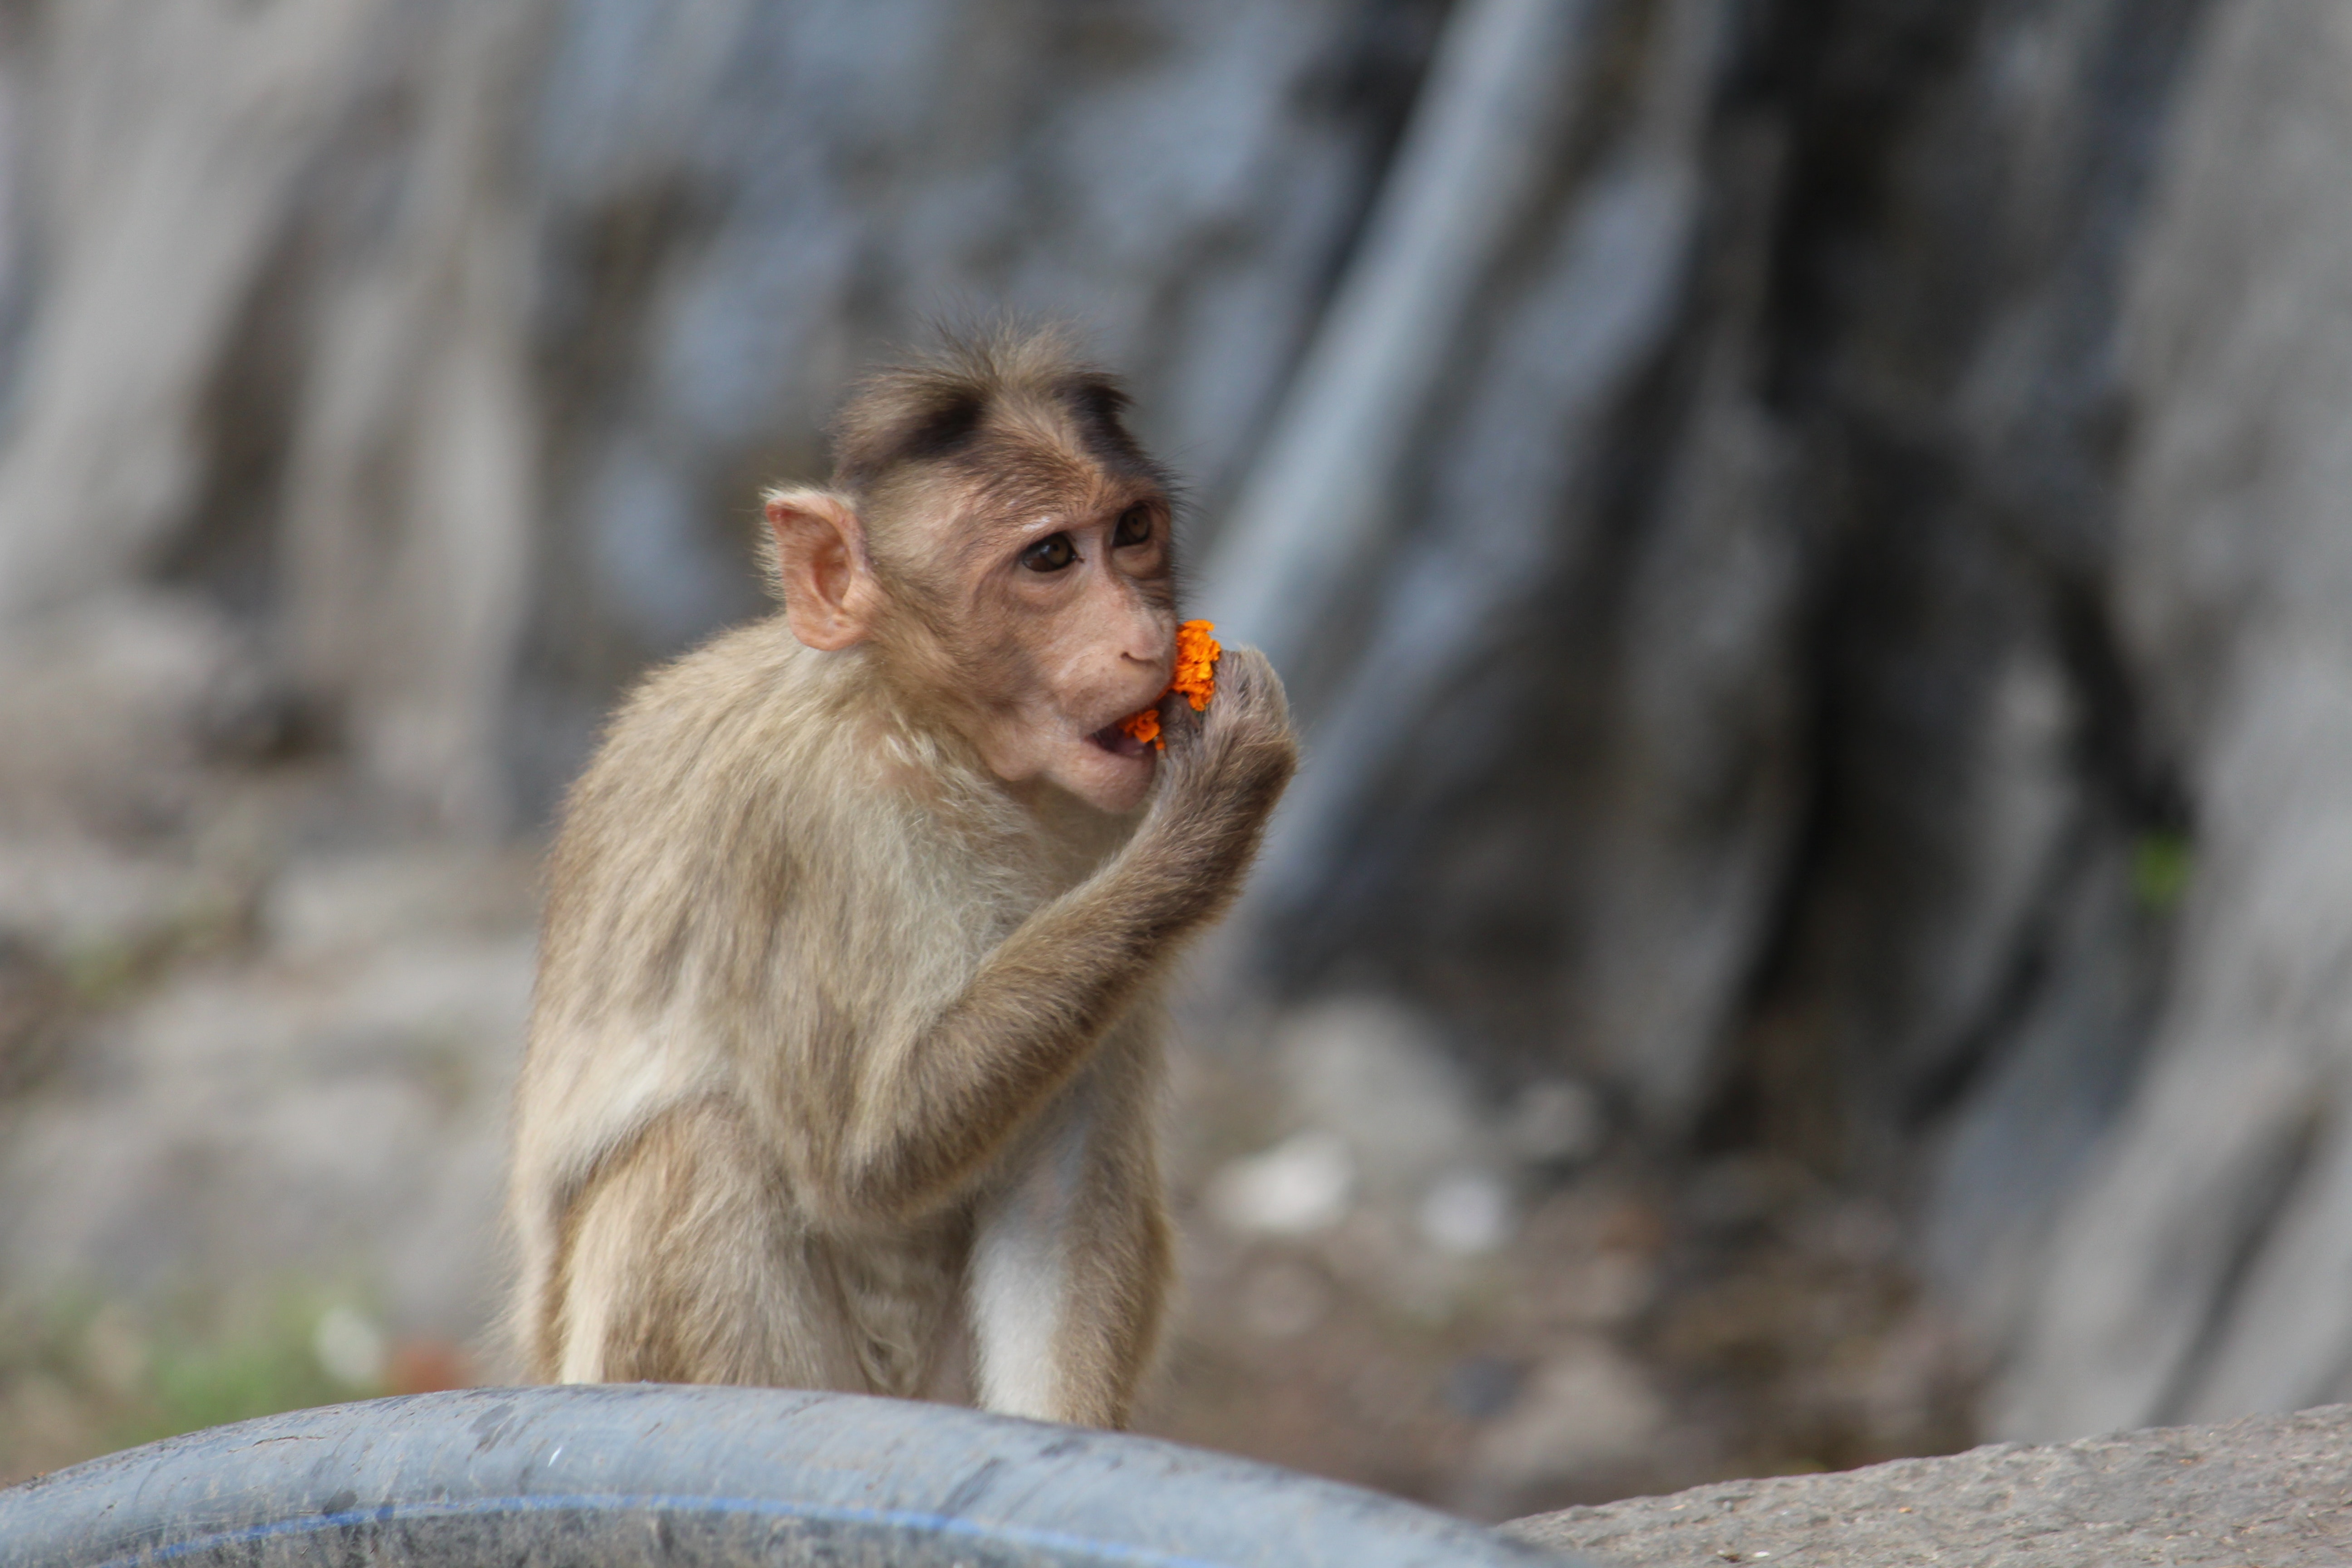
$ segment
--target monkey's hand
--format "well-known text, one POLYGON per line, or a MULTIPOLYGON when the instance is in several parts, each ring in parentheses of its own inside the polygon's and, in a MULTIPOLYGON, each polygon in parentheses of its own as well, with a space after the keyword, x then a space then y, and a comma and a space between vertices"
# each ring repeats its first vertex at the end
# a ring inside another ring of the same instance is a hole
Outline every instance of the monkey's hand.
POLYGON ((1297 745, 1281 681, 1263 654, 1255 648, 1228 647, 1216 668, 1217 691, 1204 712, 1194 713, 1181 699, 1163 700, 1162 724, 1167 742, 1150 816, 1136 843, 1139 853, 1164 863, 1168 871, 1198 895, 1186 924, 1212 918, 1230 902, 1259 847, 1266 820, 1298 765, 1297 745))

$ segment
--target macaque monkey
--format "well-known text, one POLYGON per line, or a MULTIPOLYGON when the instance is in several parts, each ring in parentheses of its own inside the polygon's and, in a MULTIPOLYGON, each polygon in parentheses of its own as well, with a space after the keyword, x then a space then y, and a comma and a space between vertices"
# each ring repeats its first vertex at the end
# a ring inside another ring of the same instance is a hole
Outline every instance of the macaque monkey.
POLYGON ((1001 333, 867 381, 837 418, 831 485, 770 492, 762 555, 782 613, 724 634, 646 679, 624 702, 567 804, 551 860, 539 973, 516 1110, 509 1208, 522 1258, 513 1321, 530 1374, 544 1382, 704 1381, 926 1395, 960 1360, 983 1408, 1065 1422, 1123 1426, 1154 1345, 1171 1266, 1152 1110, 1162 1051, 1158 993, 1177 952, 1233 900, 1297 757, 1280 682, 1254 649, 1227 650, 1206 712, 1163 702, 1164 753, 1118 728, 1167 689, 1177 628, 1169 482, 1122 426, 1125 395, 1048 333, 1001 333))

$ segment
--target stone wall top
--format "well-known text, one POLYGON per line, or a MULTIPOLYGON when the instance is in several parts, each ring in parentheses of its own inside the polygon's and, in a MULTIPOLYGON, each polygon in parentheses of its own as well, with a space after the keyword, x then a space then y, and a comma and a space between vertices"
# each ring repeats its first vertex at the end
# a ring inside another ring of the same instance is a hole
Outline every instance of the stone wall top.
POLYGON ((2240 1564, 2283 1568, 2352 1563, 2352 1404, 2211 1425, 2149 1429, 2048 1446, 1998 1444, 1948 1457, 1896 1461, 1842 1473, 1717 1483, 1673 1494, 1533 1516, 1502 1527, 1522 1540, 1630 1567, 1749 1563, 1824 1568, 1930 1563, 1956 1568, 2071 1568, 2092 1563, 2240 1564))

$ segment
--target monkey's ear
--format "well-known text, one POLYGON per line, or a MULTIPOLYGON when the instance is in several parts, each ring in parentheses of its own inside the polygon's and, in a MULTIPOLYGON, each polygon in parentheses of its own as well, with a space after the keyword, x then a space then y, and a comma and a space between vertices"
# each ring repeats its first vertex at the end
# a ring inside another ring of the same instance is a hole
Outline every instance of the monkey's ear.
POLYGON ((831 651, 851 647, 870 636, 878 592, 866 554, 863 529, 853 505, 834 492, 810 489, 772 490, 764 499, 764 512, 773 543, 772 553, 766 552, 774 582, 783 599, 787 621, 797 639, 812 648, 831 651))

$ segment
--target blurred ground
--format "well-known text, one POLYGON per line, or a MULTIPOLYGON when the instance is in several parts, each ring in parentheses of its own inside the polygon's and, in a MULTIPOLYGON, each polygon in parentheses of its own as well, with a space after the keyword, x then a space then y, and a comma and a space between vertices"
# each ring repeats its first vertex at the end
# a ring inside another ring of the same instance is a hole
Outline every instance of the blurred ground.
POLYGON ((1185 1309, 1164 1387, 1141 1424, 1163 1434, 1361 1482, 1488 1519, 1681 1487, 1709 1479, 1844 1468, 1895 1455, 1951 1451, 1971 1441, 1966 1358, 1899 1264, 1890 1210, 1832 1193, 1791 1166, 1728 1159, 1691 1173, 1655 1166, 1609 1136, 1604 1113, 1574 1084, 1541 1085, 1508 1107, 1484 1108, 1444 1073, 1444 1058, 1393 1005, 1359 999, 1321 1004, 1276 1019, 1262 1048, 1195 1049, 1180 1058, 1173 1132, 1183 1205, 1185 1309))
MULTIPOLYGON (((266 684, 230 626, 184 601, 145 594, 110 599, 20 634, 0 658, 23 676, 0 695, 0 1478, 16 1477, 167 1433, 289 1406, 495 1377, 496 1222, 505 1109, 530 980, 534 852, 411 830, 346 775, 329 736, 266 684)), ((1456 1075, 1432 1025, 1394 1002, 1358 994, 1194 1034, 1174 1064, 1169 1134, 1183 1225, 1184 1305, 1146 1429, 1363 1482, 1491 1518, 1725 1477, 1833 1467, 1966 1445, 1966 1367, 1899 1266, 1892 1211, 1822 1189, 1790 1167, 1744 1160, 1670 1171, 1634 1152, 1591 1088, 1557 1079, 1493 1105, 1456 1075)))
POLYGON ((488 1300, 506 1089, 530 978, 529 853, 391 837, 296 716, 254 682, 250 655, 218 620, 165 597, 114 598, 21 635, 6 652, 19 676, 0 697, 0 1185, 12 1199, 0 1218, 0 1468, 16 1474, 186 1427, 383 1387, 428 1387, 466 1378, 462 1347, 488 1300))

